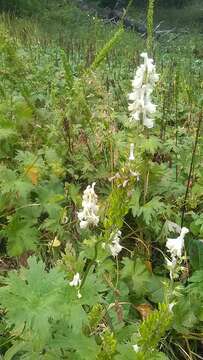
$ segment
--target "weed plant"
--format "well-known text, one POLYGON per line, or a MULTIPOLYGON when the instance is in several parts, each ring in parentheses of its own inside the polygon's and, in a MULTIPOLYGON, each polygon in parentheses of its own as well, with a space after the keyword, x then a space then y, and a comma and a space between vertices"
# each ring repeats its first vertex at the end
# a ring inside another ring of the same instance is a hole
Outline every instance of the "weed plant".
POLYGON ((127 360, 202 359, 203 305, 203 219, 203 166, 202 111, 203 65, 200 36, 185 34, 175 39, 170 35, 158 41, 152 37, 153 2, 151 2, 148 20, 148 50, 155 60, 159 78, 153 93, 152 101, 157 104, 153 128, 147 129, 141 122, 131 125, 128 95, 132 90, 131 83, 137 68, 141 63, 140 53, 146 50, 146 40, 119 27, 104 25, 99 19, 86 16, 78 8, 68 5, 58 9, 50 9, 42 14, 41 21, 2 16, 0 32, 1 65, 0 76, 0 263, 0 334, 0 352, 3 360, 16 359, 127 360), (184 241, 181 256, 174 255, 170 240, 184 241), (77 34, 73 18, 78 18, 77 34))

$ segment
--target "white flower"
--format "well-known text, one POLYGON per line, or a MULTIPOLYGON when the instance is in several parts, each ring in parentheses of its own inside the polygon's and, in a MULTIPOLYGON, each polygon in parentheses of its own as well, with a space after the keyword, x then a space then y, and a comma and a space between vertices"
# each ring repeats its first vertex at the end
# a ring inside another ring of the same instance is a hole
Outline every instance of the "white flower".
POLYGON ((167 239, 166 246, 171 254, 172 258, 175 257, 176 257, 180 258, 182 255, 182 253, 184 245, 184 239, 185 235, 190 231, 185 227, 183 227, 180 234, 177 238, 173 239, 169 238, 167 239))
POLYGON ((156 82, 158 81, 159 77, 156 72, 156 68, 153 63, 153 59, 148 58, 147 52, 140 55, 144 58, 144 64, 141 64, 137 70, 134 78, 132 82, 133 91, 129 95, 129 100, 130 102, 128 108, 131 115, 131 121, 137 121, 142 120, 144 125, 149 128, 152 128, 154 124, 153 115, 156 110, 156 105, 152 103, 151 96, 156 82))
POLYGON ((68 284, 73 287, 73 286, 78 287, 76 286, 80 286, 81 282, 79 273, 76 273, 73 278, 73 280, 68 284))
POLYGON ((80 226, 82 230, 86 228, 90 225, 97 226, 99 222, 99 218, 98 213, 99 208, 97 204, 97 196, 94 190, 95 184, 93 182, 92 186, 88 185, 83 194, 83 198, 82 205, 83 209, 79 212, 78 213, 78 218, 80 222, 80 226))
POLYGON ((172 281, 174 277, 174 273, 176 268, 177 262, 177 260, 174 256, 170 262, 170 260, 166 258, 166 261, 167 267, 170 272, 170 277, 172 281))
POLYGON ((136 353, 139 352, 139 347, 136 343, 135 345, 132 345, 133 349, 136 353))
POLYGON ((173 312, 172 311, 172 310, 175 304, 175 302, 173 302, 169 304, 169 311, 173 312))
POLYGON ((82 298, 82 296, 79 290, 77 292, 77 297, 78 299, 82 298))
POLYGON ((118 256, 118 255, 122 249, 123 248, 120 244, 119 242, 120 240, 121 235, 121 231, 118 230, 115 235, 113 235, 112 245, 109 245, 112 256, 114 257, 118 256))
POLYGON ((134 145, 132 142, 130 145, 130 150, 129 161, 131 161, 135 160, 134 153, 134 145))

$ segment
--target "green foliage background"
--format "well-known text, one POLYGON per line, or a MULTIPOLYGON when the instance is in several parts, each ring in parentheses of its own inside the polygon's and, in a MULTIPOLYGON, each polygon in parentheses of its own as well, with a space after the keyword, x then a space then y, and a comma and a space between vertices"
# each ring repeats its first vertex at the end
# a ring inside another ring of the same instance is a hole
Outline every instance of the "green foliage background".
POLYGON ((19 18, 2 15, 0 33, 0 162, 0 336, 0 352, 5 360, 14 359, 128 360, 187 359, 192 355, 196 360, 201 352, 203 321, 203 300, 202 277, 203 249, 202 237, 203 231, 203 172, 202 112, 203 62, 201 35, 197 32, 168 33, 158 38, 151 37, 150 45, 160 77, 153 99, 158 105, 154 128, 147 132, 141 125, 133 129, 128 123, 128 94, 131 90, 131 81, 140 62, 140 53, 146 50, 146 40, 135 33, 104 23, 98 18, 70 4, 41 8, 46 3, 18 2, 19 18), (185 251, 176 278, 171 279, 166 263, 166 239, 176 236, 170 222, 189 227, 190 231, 185 240, 185 251), (82 194, 85 188, 94 181, 100 209, 99 228, 80 230, 77 214, 81 207, 82 194), (122 251, 116 259, 111 256, 110 247, 112 236, 119 229, 122 233, 122 251), (135 162, 129 162, 129 143, 135 143, 135 162), (81 284, 75 287, 69 284, 76 273, 80 273, 81 284), (40 11, 37 18, 23 16, 33 13, 33 6, 40 11), (139 351, 135 352, 132 345, 137 345, 139 351), (139 171, 139 180, 134 175, 139 171))

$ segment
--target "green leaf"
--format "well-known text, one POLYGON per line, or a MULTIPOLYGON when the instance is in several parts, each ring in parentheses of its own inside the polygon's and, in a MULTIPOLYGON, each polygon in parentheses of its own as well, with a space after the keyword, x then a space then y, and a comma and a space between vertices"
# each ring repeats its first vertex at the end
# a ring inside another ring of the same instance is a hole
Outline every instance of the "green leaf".
POLYGON ((193 269, 196 270, 203 269, 203 240, 202 240, 188 239, 190 240, 186 240, 186 249, 188 253, 189 257, 190 264, 191 264, 193 269))
POLYGON ((6 128, 6 127, 4 128, 0 127, 0 141, 5 140, 17 134, 15 130, 11 128, 6 128))
POLYGON ((149 225, 153 219, 157 214, 165 209, 165 207, 164 203, 160 201, 160 197, 156 196, 158 197, 155 197, 147 203, 141 208, 141 212, 145 221, 147 225, 149 225))
POLYGON ((158 304, 163 302, 164 300, 164 298, 166 286, 163 285, 170 282, 169 281, 167 278, 166 278, 152 274, 149 280, 146 285, 148 290, 148 298, 153 302, 158 304))
POLYGON ((64 304, 66 296, 65 296, 67 289, 67 282, 64 280, 65 274, 57 269, 58 268, 51 269, 49 273, 45 271, 45 266, 42 261, 38 262, 35 257, 31 257, 28 261, 29 269, 21 268, 19 275, 16 271, 10 272, 7 278, 2 278, 4 286, 0 288, 0 300, 1 306, 7 310, 7 318, 10 324, 14 326, 16 330, 24 327, 24 333, 32 331, 32 336, 36 341, 40 349, 48 337, 52 320, 60 320, 64 315, 64 304))
POLYGON ((141 193, 139 188, 137 186, 136 190, 133 191, 132 197, 130 203, 130 207, 132 211, 133 216, 135 217, 140 215, 140 204, 139 204, 141 193))
POLYGON ((195 314, 196 303, 195 305, 194 301, 191 308, 191 300, 185 297, 179 301, 174 307, 173 309, 174 317, 174 321, 173 326, 178 332, 183 333, 187 333, 197 324, 198 320, 195 314))
POLYGON ((11 348, 9 348, 9 349, 4 356, 4 360, 12 360, 17 353, 21 351, 24 347, 24 342, 20 341, 18 341, 13 344, 11 348))
POLYGON ((11 256, 19 256, 23 253, 30 250, 35 250, 38 242, 39 236, 37 228, 32 225, 35 225, 31 222, 27 222, 27 219, 24 219, 17 214, 12 217, 11 217, 10 221, 4 230, 3 229, 0 233, 7 238, 7 244, 8 254, 11 256))
POLYGON ((131 289, 134 291, 137 297, 140 297, 144 295, 147 291, 147 282, 150 280, 151 276, 144 263, 139 258, 134 261, 128 258, 123 258, 125 259, 121 262, 125 265, 121 272, 121 278, 127 280, 131 289))
POLYGON ((141 148, 143 152, 147 152, 153 155, 154 155, 154 154, 158 149, 161 145, 159 138, 154 136, 150 136, 149 140, 148 138, 147 140, 146 137, 142 143, 141 148))
POLYGON ((128 344, 118 344, 117 348, 117 352, 118 350, 119 354, 115 356, 115 359, 118 360, 136 360, 136 354, 134 350, 133 349, 132 345, 128 344))

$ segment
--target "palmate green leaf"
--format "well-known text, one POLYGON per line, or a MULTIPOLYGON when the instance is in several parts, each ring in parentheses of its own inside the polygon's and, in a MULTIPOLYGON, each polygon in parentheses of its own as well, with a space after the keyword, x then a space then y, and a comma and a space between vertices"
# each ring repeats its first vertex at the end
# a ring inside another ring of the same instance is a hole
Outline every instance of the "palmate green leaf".
POLYGON ((191 299, 186 297, 185 297, 179 301, 174 307, 173 310, 174 316, 174 320, 173 325, 174 329, 180 333, 184 333, 187 334, 198 322, 197 314, 199 314, 200 306, 201 305, 192 301, 192 307, 191 304, 191 299))
MULTIPOLYGON (((195 295, 195 296, 199 301, 203 300, 203 270, 198 270, 200 271, 195 271, 193 275, 189 278, 189 284, 186 289, 186 292, 191 296, 195 295)), ((203 307, 202 308, 203 310, 203 307)))
POLYGON ((142 140, 141 148, 142 152, 147 152, 153 155, 160 147, 161 145, 161 143, 158 137, 152 136, 151 135, 149 139, 147 139, 143 137, 143 142, 142 140))
POLYGON ((39 235, 38 230, 34 225, 33 222, 28 222, 27 219, 22 218, 20 215, 16 214, 16 215, 12 216, 7 226, 0 232, 7 240, 7 246, 8 254, 11 256, 19 256, 23 253, 30 250, 35 250, 39 239, 39 235))
POLYGON ((15 191, 15 183, 17 179, 17 176, 15 171, 7 168, 7 167, 2 165, 1 167, 0 165, 0 186, 1 192, 5 194, 5 193, 13 191, 15 191))
MULTIPOLYGON (((71 304, 70 309, 68 322, 74 334, 79 334, 81 331, 83 324, 87 323, 87 315, 81 305, 78 301, 76 302, 71 304)), ((75 294, 75 298, 77 299, 77 294, 75 294)))
POLYGON ((0 185, 1 193, 5 194, 9 193, 10 196, 12 192, 14 194, 13 195, 19 199, 19 198, 23 198, 25 200, 29 195, 33 188, 33 186, 29 180, 19 177, 17 173, 13 170, 9 169, 4 166, 0 166, 0 185))
POLYGON ((162 199, 158 196, 153 197, 150 201, 146 203, 142 206, 140 206, 140 201, 141 193, 139 188, 135 188, 137 189, 133 192, 130 204, 130 207, 132 211, 133 216, 136 217, 142 216, 146 224, 149 225, 152 221, 159 213, 163 212, 166 208, 165 204, 161 201, 159 200, 162 199))
POLYGON ((23 151, 19 150, 15 158, 23 167, 23 170, 25 170, 25 167, 28 166, 28 167, 34 165, 32 166, 36 166, 40 168, 43 168, 45 165, 41 155, 41 153, 40 151, 36 154, 29 151, 23 151))
POLYGON ((145 204, 144 205, 141 209, 140 212, 142 213, 144 220, 145 221, 147 225, 149 225, 155 216, 159 213, 165 210, 165 205, 164 203, 160 201, 160 197, 156 196, 158 197, 151 198, 153 199, 151 200, 145 204))
POLYGON ((189 257, 190 264, 191 264, 193 269, 196 270, 203 269, 203 242, 202 240, 194 239, 190 239, 185 242, 186 244, 186 249, 188 253, 189 257))
POLYGON ((136 354, 134 350, 133 349, 132 345, 128 344, 118 344, 117 348, 117 352, 118 350, 119 354, 115 356, 115 359, 118 360, 136 360, 136 354))
POLYGON ((0 128, 0 141, 5 140, 16 135, 17 134, 15 130, 11 128, 1 127, 0 128))
POLYGON ((153 274, 151 274, 150 279, 147 283, 146 285, 148 292, 148 296, 149 300, 155 303, 162 303, 164 300, 165 292, 166 288, 166 284, 170 282, 170 280, 161 276, 157 276, 153 274))
POLYGON ((130 207, 132 211, 133 216, 135 217, 140 215, 140 199, 141 193, 139 188, 137 186, 136 190, 133 191, 130 203, 130 207))
POLYGON ((84 287, 81 290, 82 297, 81 301, 84 305, 85 303, 87 304, 91 306, 92 306, 96 303, 100 303, 102 300, 102 293, 106 291, 107 291, 107 286, 98 275, 99 274, 92 273, 91 275, 90 273, 86 279, 84 287))
POLYGON ((63 354, 66 354, 67 359, 82 360, 89 360, 87 359, 95 360, 99 349, 98 345, 96 343, 94 336, 89 337, 84 335, 81 327, 78 332, 73 332, 73 330, 69 323, 69 318, 67 322, 66 315, 62 320, 55 322, 55 323, 52 329, 54 335, 51 340, 47 345, 47 348, 51 354, 52 352, 57 354, 59 349, 63 349, 63 354))
POLYGON ((128 258, 123 258, 125 259, 121 262, 125 265, 121 271, 121 277, 122 279, 126 279, 129 285, 130 289, 134 291, 137 297, 140 297, 147 293, 147 285, 148 281, 150 281, 151 276, 145 265, 141 260, 142 259, 137 259, 134 261, 128 258))
POLYGON ((83 334, 78 335, 74 335, 70 334, 72 335, 67 340, 67 345, 68 345, 73 349, 75 349, 76 353, 78 356, 77 360, 95 360, 99 351, 99 348, 96 343, 93 337, 89 338, 83 335, 83 334))
POLYGON ((203 270, 199 270, 201 271, 195 271, 193 275, 189 278, 189 282, 194 284, 197 283, 202 285, 203 288, 203 270))
POLYGON ((45 270, 45 265, 40 261, 38 263, 35 257, 31 257, 28 261, 29 269, 22 268, 19 274, 15 271, 9 273, 8 277, 0 280, 5 284, 0 289, 0 300, 1 306, 7 310, 7 318, 9 323, 16 329, 25 327, 24 331, 29 333, 31 330, 33 338, 37 339, 36 343, 40 346, 45 342, 49 334, 51 324, 51 320, 57 320, 63 317, 64 313, 60 311, 63 307, 66 296, 65 296, 67 289, 67 283, 64 279, 66 274, 54 268, 48 274, 45 270))
POLYGON ((31 120, 33 116, 33 112, 31 108, 23 99, 21 101, 20 99, 14 103, 14 109, 17 120, 21 122, 22 124, 22 121, 26 121, 26 122, 31 120))

